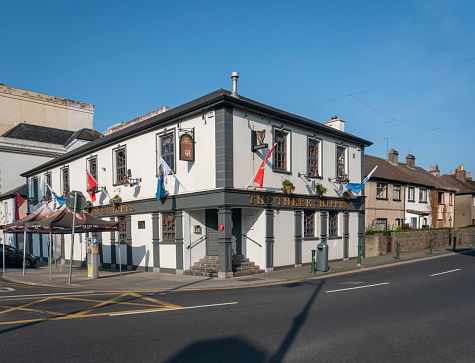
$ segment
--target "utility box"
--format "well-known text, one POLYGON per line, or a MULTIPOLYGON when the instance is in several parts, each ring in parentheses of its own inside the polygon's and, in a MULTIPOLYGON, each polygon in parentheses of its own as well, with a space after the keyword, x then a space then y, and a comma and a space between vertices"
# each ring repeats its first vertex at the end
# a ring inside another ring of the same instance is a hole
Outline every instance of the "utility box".
POLYGON ((325 272, 329 270, 328 261, 328 247, 327 243, 322 242, 317 245, 317 253, 316 270, 325 272))
POLYGON ((99 275, 99 269, 100 259, 98 242, 97 238, 87 237, 87 257, 88 273, 88 277, 95 279, 98 279, 99 275))

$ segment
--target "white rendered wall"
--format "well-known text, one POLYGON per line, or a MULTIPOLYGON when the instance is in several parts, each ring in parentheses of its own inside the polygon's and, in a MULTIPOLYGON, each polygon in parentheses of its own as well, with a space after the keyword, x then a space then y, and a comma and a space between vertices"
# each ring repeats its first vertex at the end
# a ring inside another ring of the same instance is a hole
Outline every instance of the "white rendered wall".
MULTIPOLYGON (((257 265, 259 265, 261 269, 264 269, 266 264, 266 244, 265 240, 266 230, 266 218, 265 211, 261 209, 242 208, 242 232, 250 238, 242 237, 242 252, 245 258, 249 258, 257 265), (260 244, 263 247, 260 247, 249 239, 252 239, 260 244)), ((275 225, 275 219, 274 221, 274 227, 275 225)))
POLYGON ((153 255, 152 232, 152 221, 151 214, 139 214, 135 215, 131 215, 131 225, 132 229, 131 233, 132 241, 132 265, 137 266, 146 267, 153 267, 153 255), (145 221, 145 229, 138 229, 138 221, 145 221))
POLYGON ((206 238, 204 238, 198 243, 194 243, 201 237, 206 236, 205 215, 205 210, 194 210, 183 213, 184 241, 183 252, 184 250, 184 269, 186 270, 201 258, 206 254, 206 238), (194 226, 201 226, 201 233, 194 233, 194 226), (192 248, 186 248, 190 246, 190 242, 192 244, 192 248))
POLYGON ((275 237, 274 250, 274 266, 295 265, 295 251, 294 228, 294 210, 280 210, 279 214, 276 213, 274 223, 274 233, 275 237))
POLYGON ((356 257, 358 254, 358 214, 357 212, 350 212, 349 215, 349 234, 350 232, 349 239, 349 258, 356 257))

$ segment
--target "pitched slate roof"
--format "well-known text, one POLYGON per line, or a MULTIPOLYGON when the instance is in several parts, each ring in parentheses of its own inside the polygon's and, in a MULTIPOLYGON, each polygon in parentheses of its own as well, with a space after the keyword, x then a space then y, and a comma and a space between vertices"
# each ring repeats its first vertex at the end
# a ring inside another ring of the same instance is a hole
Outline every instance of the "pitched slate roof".
POLYGON ((457 193, 455 194, 475 194, 475 181, 469 180, 465 180, 465 181, 461 179, 456 177, 456 175, 449 175, 445 174, 440 177, 440 178, 446 182, 446 183, 451 185, 452 187, 457 189, 457 193))
POLYGON ((366 146, 372 145, 372 142, 314 121, 255 101, 242 96, 236 97, 232 96, 230 91, 220 89, 160 114, 153 116, 146 120, 93 141, 28 171, 20 175, 26 177, 63 163, 68 160, 72 160, 120 141, 124 141, 131 138, 147 132, 152 128, 174 122, 180 117, 193 112, 205 112, 210 108, 219 105, 234 105, 266 115, 269 119, 282 121, 320 133, 366 146))
POLYGON ((80 140, 93 141, 102 137, 102 134, 97 131, 91 129, 83 128, 73 133, 71 136, 64 144, 65 148, 69 144, 76 139, 80 140))
POLYGON ((3 134, 2 137, 26 140, 31 141, 43 142, 62 145, 75 133, 72 131, 54 128, 24 123, 22 123, 15 126, 3 134))
POLYGON ((377 164, 378 167, 371 178, 390 181, 424 186, 448 190, 453 190, 454 188, 449 184, 422 168, 417 166, 413 168, 408 166, 404 163, 393 164, 385 159, 365 154, 365 160, 364 158, 365 168, 365 176, 367 176, 377 164))
POLYGON ((0 199, 2 199, 6 197, 15 197, 16 193, 17 193, 22 197, 25 199, 26 199, 27 195, 27 188, 26 184, 24 184, 4 193, 0 194, 0 199))

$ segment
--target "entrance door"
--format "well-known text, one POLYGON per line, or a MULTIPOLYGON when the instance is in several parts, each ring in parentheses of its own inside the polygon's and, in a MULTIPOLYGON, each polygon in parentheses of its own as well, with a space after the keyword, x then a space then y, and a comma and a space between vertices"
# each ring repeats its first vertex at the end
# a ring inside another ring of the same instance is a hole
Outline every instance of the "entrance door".
MULTIPOLYGON (((218 213, 217 209, 211 209, 205 211, 206 233, 206 254, 208 255, 215 256, 219 255, 218 230, 218 213)), ((241 209, 232 209, 232 220, 233 224, 232 233, 232 251, 233 255, 238 254, 242 254, 241 223, 241 209)))

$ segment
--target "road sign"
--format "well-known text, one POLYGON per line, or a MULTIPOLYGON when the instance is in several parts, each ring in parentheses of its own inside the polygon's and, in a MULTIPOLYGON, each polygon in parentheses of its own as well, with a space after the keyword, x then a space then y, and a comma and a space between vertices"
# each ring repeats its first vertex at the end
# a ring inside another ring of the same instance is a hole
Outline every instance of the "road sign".
POLYGON ((86 204, 86 199, 82 193, 83 192, 77 191, 72 191, 66 195, 66 204, 68 208, 77 212, 85 208, 86 204), (77 194, 76 208, 74 208, 74 204, 75 194, 77 194))

